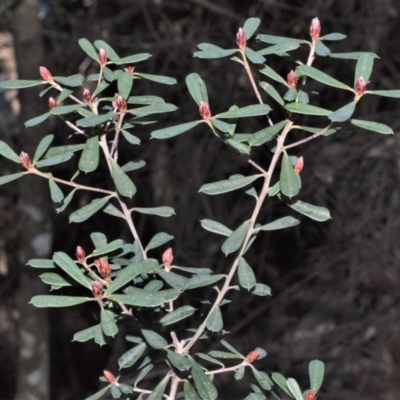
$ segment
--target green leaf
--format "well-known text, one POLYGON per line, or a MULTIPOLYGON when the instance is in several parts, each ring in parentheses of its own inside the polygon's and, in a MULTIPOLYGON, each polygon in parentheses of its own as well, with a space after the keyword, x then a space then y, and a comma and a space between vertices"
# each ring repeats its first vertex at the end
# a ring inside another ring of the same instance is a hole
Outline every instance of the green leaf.
POLYGON ((113 61, 116 65, 125 64, 133 64, 149 59, 151 56, 151 54, 147 53, 142 53, 134 55, 133 55, 122 58, 121 58, 118 60, 113 60, 113 61))
POLYGON ((110 196, 105 197, 92 200, 90 203, 83 207, 70 214, 69 219, 70 223, 71 222, 79 223, 85 221, 97 212, 101 210, 108 202, 110 200, 110 196))
POLYGON ((188 278, 170 271, 162 270, 160 270, 157 272, 160 277, 164 280, 172 287, 176 289, 184 290, 186 286, 188 279, 188 278))
POLYGON ((80 119, 76 121, 77 126, 79 126, 85 128, 91 127, 102 124, 109 121, 118 115, 114 112, 110 112, 101 115, 97 115, 80 119))
POLYGON ((63 193, 55 181, 51 179, 49 179, 49 186, 52 202, 56 203, 60 203, 64 199, 64 195, 63 193))
POLYGON ((172 207, 168 207, 164 206, 166 207, 162 207, 142 208, 138 207, 131 209, 134 211, 144 214, 153 215, 157 215, 163 217, 169 217, 176 214, 172 207))
POLYGON ((234 377, 236 381, 241 380, 244 376, 245 371, 245 367, 243 366, 241 366, 235 373, 234 377))
POLYGON ((40 276, 41 280, 45 283, 50 285, 62 287, 67 286, 72 286, 71 283, 66 280, 60 275, 56 273, 45 273, 41 275, 40 276))
POLYGON ((167 349, 166 350, 168 359, 174 367, 181 371, 185 371, 190 369, 191 365, 190 361, 185 357, 179 354, 174 351, 167 349))
POLYGON ((257 179, 263 175, 253 175, 246 177, 242 178, 232 179, 225 180, 203 185, 199 191, 209 195, 215 195, 228 192, 242 188, 248 185, 253 182, 257 179))
POLYGON ((94 171, 98 168, 99 162, 99 140, 97 136, 92 136, 86 140, 85 146, 81 155, 78 166, 79 170, 83 172, 88 173, 94 171))
POLYGON ((279 104, 284 107, 285 103, 281 96, 275 88, 271 85, 266 82, 260 82, 259 84, 262 89, 270 96, 279 104))
POLYGON ((365 93, 367 93, 380 96, 392 98, 400 98, 400 90, 370 90, 365 93))
POLYGON ((317 40, 315 44, 315 53, 320 56, 326 56, 330 54, 330 49, 326 46, 325 46, 321 40, 317 40))
POLYGON ((207 329, 213 332, 218 332, 222 330, 223 328, 223 320, 219 305, 215 307, 207 321, 206 325, 207 329))
POLYGON ((313 67, 305 65, 300 65, 296 70, 296 72, 300 74, 305 75, 317 81, 336 88, 348 90, 353 90, 349 86, 333 78, 327 74, 313 67))
POLYGON ((292 42, 294 43, 287 43, 277 44, 258 51, 258 53, 264 56, 266 55, 275 54, 279 54, 286 53, 286 52, 294 50, 300 47, 300 43, 296 43, 292 42))
POLYGON ((86 398, 85 400, 98 400, 102 398, 105 393, 109 390, 111 385, 107 385, 107 386, 103 388, 99 391, 92 395, 86 398))
POLYGON ((24 175, 25 175, 25 172, 19 172, 21 173, 16 173, 8 175, 1 177, 0 178, 0 185, 2 185, 8 183, 17 179, 18 179, 24 175))
POLYGON ((86 288, 91 289, 93 281, 87 277, 82 271, 68 255, 62 252, 56 252, 53 256, 53 261, 65 272, 73 279, 80 284, 86 288))
POLYGON ((168 346, 168 342, 161 336, 157 333, 151 330, 142 329, 141 331, 144 337, 147 342, 152 348, 159 349, 163 349, 168 346))
POLYGON ((207 51, 210 50, 218 50, 222 49, 222 48, 216 45, 208 43, 201 43, 196 46, 201 50, 207 51))
POLYGON ((96 248, 100 248, 106 245, 107 243, 107 239, 106 235, 100 232, 94 232, 90 234, 90 237, 92 241, 96 248))
POLYGON ((208 104, 209 103, 208 98, 207 92, 204 81, 201 78, 197 73, 190 73, 186 78, 186 83, 189 91, 192 97, 198 106, 199 105, 202 100, 208 104))
POLYGON ((117 84, 118 88, 118 92, 125 100, 129 97, 133 84, 133 77, 131 74, 124 71, 125 72, 122 72, 118 79, 117 84))
POLYGON ((184 383, 184 399, 187 400, 201 400, 200 396, 198 394, 194 388, 192 386, 189 381, 185 380, 184 383))
POLYGON ((222 367, 224 367, 224 364, 216 359, 206 354, 202 353, 196 353, 196 355, 200 358, 205 360, 211 363, 219 365, 222 367))
POLYGON ((114 384, 111 384, 111 392, 110 390, 113 399, 116 399, 121 397, 122 393, 119 387, 114 384))
POLYGON ((39 295, 35 296, 31 299, 31 303, 36 307, 40 308, 59 307, 68 307, 84 303, 88 301, 89 299, 85 297, 58 296, 54 295, 39 295))
POLYGON ((164 377, 162 381, 156 386, 152 392, 147 398, 146 400, 162 400, 163 398, 164 393, 168 383, 171 376, 169 373, 166 377, 164 377))
POLYGON ((289 395, 290 395, 289 389, 287 387, 287 381, 285 377, 279 373, 272 373, 272 380, 285 392, 289 395))
MULTIPOLYGON (((61 103, 70 96, 73 92, 73 90, 64 88, 60 94, 57 98, 57 102, 60 103, 61 103)), ((80 104, 74 104, 76 105, 62 106, 57 107, 54 109, 50 111, 55 111, 57 109, 59 110, 60 108, 66 110, 74 110, 74 111, 82 107, 80 104)), ((55 114, 52 112, 53 116, 55 114)))
POLYGON ((259 146, 264 144, 271 140, 283 129, 287 122, 288 121, 282 121, 280 122, 275 124, 271 126, 254 133, 250 138, 248 141, 251 146, 259 146))
POLYGON ((216 221, 215 221, 208 219, 204 219, 200 221, 201 225, 205 230, 224 236, 230 236, 233 231, 224 225, 216 221))
POLYGON ((329 115, 328 116, 329 119, 333 122, 342 122, 346 121, 351 118, 355 110, 356 105, 355 101, 350 103, 342 107, 329 115))
POLYGON ((306 44, 309 43, 305 40, 302 40, 291 38, 263 34, 259 34, 256 39, 258 39, 265 43, 274 44, 291 43, 304 44, 302 43, 306 44))
POLYGON ((153 259, 147 259, 142 261, 132 263, 122 269, 110 285, 104 292, 107 295, 111 294, 125 285, 130 282, 138 276, 146 274, 157 269, 158 267, 158 262, 153 259))
POLYGON ((95 338, 99 331, 102 333, 101 326, 101 324, 98 324, 83 330, 75 333, 73 337, 73 341, 85 342, 95 338))
POLYGON ((239 261, 238 272, 238 278, 240 286, 248 290, 249 290, 255 286, 256 282, 255 274, 250 266, 246 261, 245 259, 241 257, 239 261))
POLYGON ((159 247, 168 242, 174 238, 174 236, 168 234, 163 232, 159 232, 161 233, 157 233, 150 241, 146 247, 146 251, 159 247))
POLYGON ((339 33, 331 33, 326 35, 325 35, 321 37, 320 36, 320 40, 335 41, 337 41, 345 39, 347 36, 343 34, 339 33))
POLYGON ((220 49, 216 50, 200 51, 194 52, 194 56, 203 59, 216 59, 221 58, 228 57, 234 54, 239 51, 236 49, 220 49))
POLYGON ((301 182, 298 175, 294 172, 294 168, 290 159, 290 158, 285 151, 282 158, 280 177, 280 189, 281 193, 290 198, 295 196, 299 193, 301 186, 301 182))
POLYGON ((162 326, 165 326, 173 324, 182 320, 192 315, 196 310, 196 309, 191 306, 182 306, 171 312, 167 314, 158 321, 162 326))
POLYGON ((78 42, 83 51, 93 59, 98 62, 99 61, 97 52, 93 45, 87 40, 88 39, 83 38, 78 41, 78 42))
POLYGON ((269 295, 271 295, 271 288, 265 284, 257 283, 251 291, 251 294, 263 297, 269 295))
POLYGON ((288 102, 290 102, 295 101, 298 95, 297 89, 294 87, 292 87, 288 89, 288 90, 285 94, 283 98, 288 102))
POLYGON ((176 84, 177 82, 175 78, 159 75, 155 75, 142 73, 135 73, 135 75, 139 76, 144 79, 152 81, 163 84, 172 85, 176 84))
POLYGON ((41 115, 33 118, 29 120, 24 123, 25 127, 32 127, 37 125, 45 121, 51 114, 51 112, 47 112, 47 113, 41 115))
POLYGON ((30 259, 26 264, 34 268, 47 269, 52 269, 56 268, 53 262, 53 260, 43 259, 30 259))
MULTIPOLYGON (((121 130, 121 132, 124 137, 130 144, 135 145, 139 145, 141 141, 140 140, 140 139, 126 131, 127 130, 121 130)), ((126 170, 125 172, 127 172, 126 170)))
POLYGON ((195 275, 191 278, 188 281, 186 285, 186 289, 192 289, 211 285, 217 282, 222 279, 225 275, 219 274, 211 275, 203 273, 203 274, 200 273, 195 275))
POLYGON ((253 367, 252 366, 252 371, 259 385, 265 390, 271 390, 273 385, 273 383, 272 381, 266 373, 262 371, 259 371, 253 367))
POLYGON ((103 309, 101 311, 101 325, 103 332, 106 336, 109 336, 114 337, 118 332, 118 327, 115 321, 116 317, 116 316, 112 311, 103 309))
POLYGON ((146 162, 142 160, 137 160, 139 161, 131 161, 121 167, 124 172, 129 172, 140 169, 146 165, 146 162))
POLYGON ((164 101, 161 97, 157 96, 149 95, 145 95, 141 96, 132 96, 128 98, 127 103, 129 104, 148 105, 158 103, 164 103, 164 101))
POLYGON ((60 207, 56 208, 57 213, 64 211, 67 206, 68 206, 72 199, 77 189, 74 189, 68 194, 66 198, 64 198, 60 207))
POLYGON ((124 353, 118 360, 119 369, 128 368, 135 364, 140 358, 143 354, 147 346, 144 342, 140 344, 124 353))
POLYGON ((116 207, 113 204, 109 203, 108 204, 103 210, 104 213, 120 218, 125 219, 125 217, 123 213, 116 207))
POLYGON ((237 118, 257 116, 264 115, 268 114, 271 109, 268 105, 262 104, 256 104, 258 105, 254 105, 243 107, 244 108, 239 108, 222 113, 215 116, 217 118, 237 118))
POLYGON ((193 128, 198 125, 202 121, 194 121, 192 122, 186 123, 158 130, 152 132, 151 135, 152 138, 161 139, 165 139, 173 137, 181 134, 193 128))
POLYGON ((288 378, 287 381, 287 387, 290 392, 295 399, 298 400, 303 400, 303 396, 300 388, 296 380, 292 378, 288 378))
POLYGON ((222 245, 221 249, 223 253, 227 256, 227 255, 236 251, 240 249, 246 236, 250 221, 245 221, 228 237, 222 245))
POLYGON ((0 155, 16 163, 21 164, 21 162, 20 158, 11 148, 11 147, 4 142, 2 141, 0 141, 0 155))
POLYGON ((250 18, 246 20, 243 26, 243 30, 245 34, 245 36, 247 40, 251 38, 254 34, 255 32, 258 28, 261 22, 262 21, 258 18, 250 18))
MULTIPOLYGON (((333 53, 329 54, 329 57, 333 58, 348 59, 352 59, 357 60, 367 52, 348 52, 346 53, 333 53)), ((368 53, 374 56, 374 58, 380 58, 374 53, 368 53)))
POLYGON ((98 40, 93 43, 98 50, 103 49, 106 51, 107 57, 109 59, 112 61, 118 61, 121 59, 120 58, 112 47, 105 42, 101 40, 98 40))
POLYGON ((192 369, 191 367, 191 372, 194 382, 196 388, 198 393, 203 400, 215 400, 218 398, 218 394, 217 390, 214 385, 210 379, 205 373, 199 364, 198 364, 191 358, 192 369))
POLYGON ((81 86, 84 80, 84 77, 81 75, 80 74, 76 74, 68 77, 59 77, 55 76, 54 79, 57 82, 62 85, 72 87, 77 87, 81 86))
POLYGON ((269 66, 265 65, 264 66, 260 71, 261 73, 278 82, 286 86, 287 86, 287 82, 278 74, 271 68, 269 66))
POLYGON ((41 160, 36 163, 36 168, 42 168, 50 166, 57 165, 69 160, 73 155, 73 152, 66 152, 54 156, 49 158, 45 158, 41 160))
POLYGON ((290 103, 285 106, 285 107, 288 111, 293 112, 298 114, 302 114, 320 116, 326 116, 331 115, 332 111, 314 106, 309 104, 299 103, 290 103))
POLYGON ((77 151, 81 150, 84 148, 84 144, 79 144, 77 145, 55 146, 50 148, 45 154, 45 158, 51 158, 60 154, 67 153, 73 153, 77 151))
MULTIPOLYGON (((154 364, 152 363, 150 363, 144 367, 141 371, 138 376, 135 380, 135 385, 136 385, 154 368, 154 364)), ((137 399, 139 400, 139 398, 137 399)), ((141 400, 143 400, 142 398, 141 400)))
POLYGON ((131 198, 133 197, 137 190, 136 187, 129 177, 113 159, 110 160, 111 166, 111 171, 113 180, 118 192, 123 196, 131 198))
POLYGON ((356 65, 354 81, 355 86, 358 79, 358 78, 363 77, 366 82, 368 82, 370 78, 373 69, 374 59, 375 57, 373 53, 364 53, 358 60, 356 65))
POLYGON ((391 127, 388 126, 384 124, 370 121, 352 119, 351 118, 350 123, 358 127, 368 130, 383 134, 392 134, 394 133, 391 127))
POLYGON ((140 307, 157 307, 165 302, 174 300, 180 295, 180 291, 176 289, 170 289, 157 292, 151 292, 141 289, 136 288, 132 288, 128 294, 120 294, 122 295, 114 294, 109 296, 110 300, 123 303, 127 305, 135 306, 140 307))
MULTIPOLYGON (((35 152, 33 159, 33 163, 35 163, 45 154, 48 149, 54 138, 54 135, 47 135, 41 140, 35 152)), ((1 143, 0 141, 0 145, 1 147, 1 143)), ((1 148, 0 150, 1 152, 1 148)))
POLYGON ((316 221, 323 222, 331 218, 329 211, 327 208, 312 205, 299 200, 292 203, 285 203, 290 207, 296 211, 316 221))
POLYGON ((300 222, 299 220, 290 216, 286 216, 278 219, 272 222, 257 228, 256 227, 256 231, 262 230, 265 231, 269 231, 283 229, 295 226, 301 223, 300 222))
POLYGON ((246 47, 245 49, 245 53, 247 57, 252 63, 257 64, 261 64, 265 62, 266 61, 265 57, 258 52, 255 51, 250 48, 246 47))
POLYGON ((243 357, 239 354, 235 352, 235 353, 228 352, 222 351, 217 351, 214 350, 207 353, 211 356, 216 358, 231 359, 243 359, 243 357))
POLYGON ((318 360, 314 360, 309 363, 309 368, 310 388, 313 390, 317 393, 319 390, 322 384, 324 377, 325 371, 325 367, 323 362, 318 360))
POLYGON ((298 97, 297 95, 298 102, 303 103, 309 103, 309 98, 308 93, 302 90, 299 90, 298 93, 298 97))
MULTIPOLYGON (((234 348, 234 347, 224 340, 221 340, 220 343, 229 350, 234 353, 242 356, 240 352, 234 348)), ((243 356, 242 358, 244 358, 243 356)))
POLYGON ((121 248, 122 247, 124 243, 122 239, 117 239, 115 240, 102 246, 98 247, 91 253, 89 257, 97 257, 100 255, 106 254, 121 248))
POLYGON ((1 82, 0 83, 0 88, 7 89, 19 89, 37 86, 38 85, 48 83, 41 80, 6 80, 1 82))

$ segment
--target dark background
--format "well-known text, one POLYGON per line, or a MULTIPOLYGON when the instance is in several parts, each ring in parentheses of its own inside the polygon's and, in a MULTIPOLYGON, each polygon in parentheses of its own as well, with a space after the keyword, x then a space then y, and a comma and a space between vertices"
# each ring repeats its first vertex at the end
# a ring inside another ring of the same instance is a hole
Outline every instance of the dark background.
MULTIPOLYGON (((143 81, 135 82, 134 93, 156 94, 180 107, 166 122, 140 131, 143 147, 128 147, 120 157, 146 160, 147 166, 134 175, 139 191, 135 198, 143 206, 170 205, 178 211, 174 219, 142 218, 136 221, 145 243, 155 232, 164 231, 176 236, 173 246, 177 264, 212 268, 216 272, 225 271, 229 263, 218 249, 224 240, 203 231, 198 221, 204 218, 215 219, 233 228, 249 216, 254 203, 252 199, 239 193, 209 198, 196 192, 202 184, 227 178, 232 173, 254 173, 244 158, 225 146, 202 127, 169 141, 148 141, 150 130, 197 119, 197 107, 188 95, 183 77, 197 71, 206 82, 212 110, 223 111, 234 103, 241 105, 254 104, 256 100, 250 84, 241 66, 226 59, 206 61, 192 57, 197 43, 208 42, 227 48, 234 48, 236 31, 248 17, 259 17, 263 22, 258 32, 308 39, 310 20, 318 15, 322 25, 322 34, 341 32, 349 37, 344 41, 330 43, 332 52, 371 51, 378 54, 369 88, 394 89, 400 87, 399 68, 400 64, 399 43, 400 3, 393 0, 301 1, 155 0, 151 1, 115 0, 49 0, 40 2, 29 20, 17 20, 23 7, 36 5, 34 0, 3 2, 0 7, 2 35, 1 58, 5 80, 16 71, 12 61, 14 47, 19 78, 38 79, 38 65, 46 65, 55 75, 88 74, 95 68, 77 45, 79 38, 103 39, 114 47, 121 56, 149 51, 154 57, 140 65, 141 71, 175 77, 179 83, 171 87, 143 81), (35 43, 23 48, 23 29, 34 20, 40 24, 35 43), (37 59, 28 55, 29 50, 37 54, 37 59)), ((247 260, 256 272, 257 280, 271 286, 273 297, 259 298, 241 293, 231 295, 232 305, 224 306, 225 329, 231 332, 226 339, 245 354, 257 346, 266 349, 269 355, 257 363, 257 369, 296 377, 306 389, 308 361, 317 358, 326 364, 326 379, 319 398, 326 400, 352 399, 397 400, 400 387, 399 291, 400 287, 399 218, 399 142, 396 136, 384 136, 356 129, 349 138, 334 137, 321 138, 295 150, 294 154, 305 156, 301 199, 330 209, 333 219, 322 224, 303 218, 300 225, 292 229, 265 234, 255 244, 247 260)), ((0 399, 47 399, 24 394, 24 366, 21 360, 21 329, 26 321, 23 315, 34 311, 19 300, 39 281, 37 270, 25 280, 24 236, 27 227, 14 204, 34 199, 44 207, 48 204, 47 190, 30 195, 38 183, 34 180, 35 187, 10 185, 0 187, 0 344, 0 399)), ((67 400, 84 398, 98 388, 98 376, 105 367, 116 372, 116 360, 124 349, 121 344, 99 350, 93 343, 71 343, 72 334, 93 324, 92 310, 77 307, 49 312, 48 326, 36 323, 37 335, 43 337, 44 353, 50 356, 47 398, 67 400)), ((126 228, 107 216, 100 215, 84 224, 68 226, 68 213, 88 200, 82 193, 65 213, 57 215, 50 207, 47 229, 53 232, 53 250, 63 250, 73 255, 77 244, 90 247, 89 234, 93 231, 107 232, 110 240, 120 237, 130 241, 126 228)), ((2 97, 0 113, 0 138, 19 149, 35 145, 48 133, 56 134, 57 144, 67 143, 70 132, 59 120, 51 120, 48 125, 26 131, 21 128, 21 120, 29 119, 22 111, 19 119, 15 116, 16 98, 2 97)), ((399 126, 396 100, 369 96, 360 103, 355 117, 389 124, 397 134, 399 126)), ((317 57, 314 66, 351 85, 356 62, 317 57)), ((217 379, 221 399, 242 399, 248 394, 246 381, 233 384, 231 374, 217 379)), ((310 87, 320 91, 320 106, 335 110, 351 100, 344 93, 309 82, 310 87)), ((265 221, 293 213, 286 207, 273 200, 264 207, 260 220, 265 221)), ((20 97, 21 110, 29 109, 34 116, 46 110, 46 99, 38 100, 33 89, 34 98, 20 97)), ((284 77, 294 66, 276 57, 269 57, 267 62, 284 77)), ((263 120, 255 118, 241 123, 238 130, 251 133, 263 128, 263 120)), ((260 165, 270 158, 267 148, 257 148, 251 154, 260 165)), ((1 175, 17 171, 8 161, 0 160, 1 175)), ((103 181, 106 171, 101 169, 91 177, 93 184, 103 181)), ((70 177, 75 170, 73 166, 58 171, 61 176, 70 177)), ((273 104, 272 118, 280 118, 278 107, 273 104)), ((305 62, 307 55, 299 51, 299 57, 305 62)))

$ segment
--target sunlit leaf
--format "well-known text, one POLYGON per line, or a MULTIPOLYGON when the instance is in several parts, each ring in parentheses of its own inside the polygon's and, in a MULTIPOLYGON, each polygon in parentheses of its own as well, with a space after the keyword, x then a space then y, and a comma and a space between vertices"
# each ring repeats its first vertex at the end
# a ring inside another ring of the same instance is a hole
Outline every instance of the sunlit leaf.
POLYGON ((287 387, 293 397, 297 400, 303 400, 303 396, 300 388, 296 380, 292 378, 288 378, 286 384, 287 382, 287 387))

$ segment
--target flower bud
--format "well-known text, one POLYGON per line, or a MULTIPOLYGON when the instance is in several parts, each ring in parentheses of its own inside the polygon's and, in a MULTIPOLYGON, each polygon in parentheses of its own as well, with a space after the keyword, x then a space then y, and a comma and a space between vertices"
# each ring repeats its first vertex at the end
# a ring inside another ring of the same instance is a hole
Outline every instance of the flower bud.
POLYGON ((132 75, 134 73, 135 67, 136 66, 129 66, 125 68, 125 71, 130 74, 132 75))
POLYGON ((50 83, 52 83, 54 82, 53 77, 51 73, 46 67, 42 66, 39 69, 40 74, 42 78, 46 81, 50 83))
POLYGON ((103 283, 99 281, 95 281, 92 285, 92 292, 94 297, 96 298, 100 298, 102 295, 103 283))
POLYGON ((256 350, 251 351, 246 357, 245 361, 249 363, 253 363, 256 359, 257 360, 260 354, 260 350, 258 349, 254 349, 256 350))
POLYGON ((318 18, 314 18, 311 23, 310 28, 310 35, 314 43, 320 36, 321 29, 321 25, 319 20, 318 18))
POLYGON ((289 74, 287 76, 287 82, 288 86, 292 88, 297 86, 297 82, 298 82, 296 74, 292 69, 289 74))
POLYGON ((116 381, 116 380, 115 376, 109 371, 105 370, 104 369, 103 374, 106 380, 110 383, 112 383, 116 381))
POLYGON ((304 400, 315 400, 317 399, 317 395, 315 391, 313 390, 309 390, 304 400))
POLYGON ((164 266, 167 271, 169 271, 174 258, 172 248, 167 248, 169 249, 165 250, 162 256, 162 259, 164 266))
POLYGON ((295 174, 299 174, 302 170, 304 166, 304 160, 303 156, 302 156, 298 158, 295 164, 294 169, 295 174))
POLYGON ((206 102, 202 101, 201 100, 199 107, 199 112, 201 116, 204 120, 209 120, 211 116, 211 112, 209 106, 206 102))
POLYGON ((90 103, 92 99, 92 95, 90 91, 86 88, 84 88, 83 95, 85 99, 88 103, 90 103))
POLYGON ((86 257, 85 252, 81 246, 77 246, 76 253, 77 260, 81 263, 84 263, 86 261, 86 257))
POLYGON ((357 100, 365 93, 368 82, 366 82, 364 78, 361 75, 356 82, 355 89, 356 98, 357 100))
POLYGON ((32 168, 33 166, 32 162, 29 156, 26 152, 21 152, 20 155, 21 165, 28 170, 32 168))
POLYGON ((101 258, 99 259, 94 260, 94 263, 98 269, 98 271, 103 278, 106 278, 110 276, 111 272, 110 266, 109 266, 108 262, 104 259, 101 258))
POLYGON ((99 61, 101 66, 104 66, 106 64, 107 60, 107 55, 105 50, 101 48, 99 51, 98 55, 99 61))
POLYGON ((57 100, 52 97, 50 97, 48 101, 49 108, 52 109, 58 106, 58 104, 57 100))
POLYGON ((114 97, 116 101, 112 102, 113 107, 118 109, 120 113, 126 113, 127 109, 127 105, 126 101, 121 95, 117 94, 116 93, 114 97))
POLYGON ((243 29, 244 28, 239 28, 238 32, 236 36, 236 42, 239 48, 240 49, 244 49, 246 46, 246 40, 245 33, 243 29))

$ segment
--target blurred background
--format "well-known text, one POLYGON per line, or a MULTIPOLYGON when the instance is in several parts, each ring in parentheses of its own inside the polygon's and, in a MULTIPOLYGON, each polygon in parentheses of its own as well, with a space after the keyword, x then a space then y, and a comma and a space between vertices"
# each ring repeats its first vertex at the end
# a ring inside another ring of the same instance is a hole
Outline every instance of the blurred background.
MULTIPOLYGON (((2 0, 0 7, 0 79, 39 79, 38 67, 44 65, 57 76, 93 73, 96 67, 77 45, 79 38, 106 40, 122 56, 149 51, 154 57, 140 65, 141 72, 171 76, 179 80, 176 86, 164 86, 147 81, 135 81, 134 94, 155 94, 180 107, 165 122, 139 131, 144 146, 122 149, 121 158, 146 160, 147 165, 133 176, 139 190, 134 200, 145 206, 172 205, 178 214, 171 219, 144 217, 136 221, 145 241, 161 230, 176 236, 173 245, 176 264, 211 268, 216 272, 225 271, 229 263, 219 250, 223 240, 201 229, 199 219, 212 218, 234 228, 250 214, 254 200, 240 192, 211 198, 197 193, 202 184, 228 178, 230 173, 253 173, 245 158, 228 148, 202 127, 169 141, 148 141, 151 130, 199 118, 197 107, 187 92, 184 77, 191 72, 198 72, 207 84, 212 110, 224 111, 235 103, 241 106, 257 103, 250 84, 241 66, 226 59, 207 61, 192 57, 198 43, 207 42, 226 48, 235 47, 235 34, 247 17, 258 17, 263 21, 258 32, 308 39, 311 19, 318 16, 322 25, 322 35, 333 32, 346 33, 347 40, 329 43, 332 52, 369 51, 378 54, 369 89, 400 89, 400 53, 399 49, 400 3, 394 0, 303 0, 257 0, 253 1, 219 0, 2 0)), ((399 132, 399 103, 393 99, 365 96, 354 117, 385 123, 393 128, 395 136, 385 136, 355 129, 348 135, 323 137, 295 150, 294 154, 305 158, 301 199, 330 209, 333 220, 320 224, 304 217, 298 227, 263 235, 255 244, 247 260, 256 272, 257 280, 271 286, 273 297, 259 298, 241 293, 229 295, 233 303, 224 307, 225 329, 231 333, 224 338, 245 354, 257 347, 263 347, 269 355, 257 364, 258 369, 294 377, 306 388, 308 361, 318 358, 326 363, 326 376, 319 400, 398 400, 400 387, 400 248, 398 244, 400 227, 399 132)), ((46 182, 26 177, 15 184, 0 186, 0 400, 63 400, 82 399, 100 388, 98 378, 104 368, 117 372, 117 359, 124 349, 124 342, 99 349, 96 344, 72 342, 73 333, 93 325, 93 310, 89 307, 50 310, 36 309, 27 303, 33 295, 48 292, 37 276, 41 272, 24 266, 29 258, 49 258, 55 249, 74 255, 77 244, 91 249, 89 234, 93 231, 106 232, 109 238, 131 240, 125 227, 103 213, 80 225, 68 225, 68 213, 89 201, 85 194, 78 195, 65 212, 57 215, 50 201, 46 182)), ((53 133, 58 146, 75 140, 61 119, 52 119, 37 127, 25 129, 22 122, 47 111, 47 96, 39 100, 34 88, 19 92, 0 92, 0 139, 10 144, 18 153, 22 150, 32 153, 43 136, 53 133)), ((356 62, 318 57, 313 65, 352 86, 356 62)), ((219 385, 220 399, 242 399, 247 395, 250 379, 232 384, 233 375, 223 375, 219 385)), ((320 106, 334 110, 350 101, 343 92, 320 86, 309 79, 308 87, 320 91, 320 106)), ((269 221, 294 212, 272 199, 262 212, 260 221, 269 221)), ((272 55, 267 62, 283 77, 296 66, 272 55)), ((263 119, 242 121, 238 131, 250 133, 263 128, 263 119)), ((263 146, 252 151, 253 158, 263 166, 270 158, 270 151, 263 146)), ((19 171, 18 166, 2 158, 0 162, 1 176, 19 171)), ((73 162, 56 170, 60 177, 71 177, 76 167, 73 162)), ((100 185, 107 172, 101 168, 90 176, 91 183, 100 185)), ((276 103, 270 116, 277 121, 283 119, 276 103)), ((249 46, 258 50, 261 45, 252 40, 249 46)), ((256 80, 266 80, 255 68, 256 80)), ((308 53, 296 53, 305 62, 308 53)), ((198 322, 188 320, 188 328, 198 322)))

